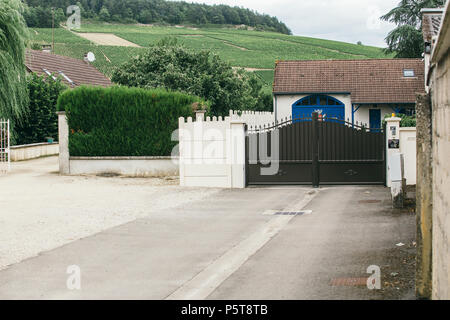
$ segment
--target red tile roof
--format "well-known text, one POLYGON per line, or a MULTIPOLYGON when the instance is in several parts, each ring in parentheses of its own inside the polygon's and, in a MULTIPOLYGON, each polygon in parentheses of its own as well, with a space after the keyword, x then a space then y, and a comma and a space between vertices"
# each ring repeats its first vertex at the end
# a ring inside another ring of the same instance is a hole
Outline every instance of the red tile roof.
MULTIPOLYGON (((41 51, 32 50, 28 50, 26 56, 26 66, 30 72, 36 73, 40 75, 45 75, 44 69, 57 76, 61 70, 68 78, 74 82, 74 86, 87 85, 95 85, 107 87, 112 85, 111 81, 103 74, 94 67, 86 62, 82 60, 67 57, 53 54, 41 51)), ((70 84, 66 79, 62 78, 63 82, 70 86, 70 84)))
POLYGON ((339 93, 351 93, 352 103, 412 103, 416 101, 415 92, 425 92, 424 83, 424 62, 420 59, 373 59, 371 60, 323 60, 301 61, 278 61, 275 71, 273 90, 274 94, 339 93), (410 78, 404 77, 403 73, 404 69, 414 69, 415 76, 410 78))

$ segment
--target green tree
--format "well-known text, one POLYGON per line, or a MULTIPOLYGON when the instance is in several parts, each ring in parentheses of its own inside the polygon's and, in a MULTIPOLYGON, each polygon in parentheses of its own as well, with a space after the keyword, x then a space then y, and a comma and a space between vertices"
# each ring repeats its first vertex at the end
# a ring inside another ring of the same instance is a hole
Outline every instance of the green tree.
MULTIPOLYGON (((20 122, 26 113, 27 100, 26 72, 24 63, 25 57, 25 44, 28 38, 28 31, 22 14, 23 8, 20 0, 0 0, 0 95, 0 118, 10 118, 14 125, 14 121, 20 122)), ((13 132, 12 138, 16 137, 13 132)))
POLYGON ((49 21, 46 17, 51 7, 66 9, 68 5, 76 3, 81 9, 82 18, 97 18, 108 21, 116 21, 124 23, 133 23, 137 21, 144 23, 157 22, 175 24, 183 23, 200 24, 244 24, 256 27, 258 24, 262 29, 290 34, 291 32, 284 23, 280 22, 277 18, 264 15, 242 8, 223 5, 208 5, 196 3, 189 3, 182 1, 148 0, 26 0, 29 10, 26 11, 26 20, 29 26, 38 27, 48 27, 49 21), (105 15, 100 16, 100 11, 105 7, 109 12, 109 17, 105 15))
POLYGON ((239 110, 265 110, 270 109, 271 105, 267 107, 261 105, 268 100, 266 94, 262 93, 259 79, 241 70, 234 70, 228 63, 223 61, 216 55, 208 51, 195 52, 167 39, 157 45, 150 48, 145 54, 133 58, 115 70, 112 77, 112 81, 122 85, 133 87, 156 88, 163 88, 181 91, 201 97, 211 102, 211 115, 227 115, 230 109, 239 110))
POLYGON ((54 80, 49 77, 39 76, 33 73, 27 77, 27 82, 29 94, 29 100, 28 111, 26 116, 21 123, 16 126, 17 139, 15 144, 26 144, 44 142, 46 137, 50 137, 57 138, 58 132, 56 109, 57 100, 61 92, 67 88, 64 84, 62 84, 60 79, 54 80))
POLYGON ((110 14, 107 8, 103 6, 99 13, 99 18, 103 21, 109 21, 110 19, 110 14))
POLYGON ((441 6, 444 4, 445 0, 401 0, 397 7, 393 9, 380 19, 397 24, 397 28, 390 32, 385 39, 388 45, 386 52, 389 53, 396 53, 395 58, 420 58, 423 52, 423 41, 421 29, 422 23, 422 17, 421 10, 424 8, 433 8, 441 6))

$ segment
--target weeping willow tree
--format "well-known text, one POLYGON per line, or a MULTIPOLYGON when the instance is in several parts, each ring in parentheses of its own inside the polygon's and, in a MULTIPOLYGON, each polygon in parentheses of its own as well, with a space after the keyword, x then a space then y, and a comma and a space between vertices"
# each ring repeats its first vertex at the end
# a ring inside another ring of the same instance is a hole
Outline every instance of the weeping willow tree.
MULTIPOLYGON (((25 46, 28 36, 28 31, 22 13, 23 8, 20 0, 0 0, 0 118, 6 118, 11 119, 12 123, 20 121, 26 113, 28 98, 26 79, 26 73, 24 61, 25 57, 25 46)), ((12 138, 14 139, 14 133, 12 138)))

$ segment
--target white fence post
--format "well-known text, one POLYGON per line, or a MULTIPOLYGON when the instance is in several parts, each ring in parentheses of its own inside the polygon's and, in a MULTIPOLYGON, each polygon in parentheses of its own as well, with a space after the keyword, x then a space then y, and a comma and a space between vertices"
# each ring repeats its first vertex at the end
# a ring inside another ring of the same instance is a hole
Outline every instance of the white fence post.
POLYGON ((195 118, 179 119, 179 145, 180 157, 179 166, 181 186, 235 188, 246 188, 246 126, 256 126, 272 124, 274 120, 273 112, 235 111, 230 110, 228 117, 205 117, 204 112, 197 112, 195 118))
POLYGON ((66 117, 66 112, 62 111, 57 113, 58 117, 58 122, 59 144, 59 168, 60 174, 70 174, 70 166, 69 143, 69 130, 68 123, 66 117))
POLYGON ((394 208, 403 208, 405 191, 403 182, 404 180, 404 161, 402 153, 393 153, 389 159, 390 176, 391 184, 391 193, 393 205, 394 208))
POLYGON ((236 120, 230 122, 230 141, 229 141, 231 149, 229 155, 231 157, 230 161, 231 167, 231 188, 245 188, 246 184, 245 177, 246 179, 245 168, 246 157, 245 134, 245 122, 236 120))
POLYGON ((387 138, 386 145, 387 150, 386 153, 386 173, 387 187, 391 187, 390 169, 389 166, 391 157, 395 154, 400 153, 400 124, 401 118, 396 117, 386 118, 386 140, 387 138))

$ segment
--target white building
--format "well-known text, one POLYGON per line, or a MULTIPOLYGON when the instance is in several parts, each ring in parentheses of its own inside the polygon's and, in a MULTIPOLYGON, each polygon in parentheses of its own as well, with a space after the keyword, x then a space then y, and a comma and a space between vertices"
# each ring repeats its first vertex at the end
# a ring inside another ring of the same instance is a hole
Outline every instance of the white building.
POLYGON ((380 127, 385 115, 395 113, 401 113, 409 115, 415 114, 416 93, 424 92, 424 62, 420 59, 374 59, 370 60, 324 60, 302 61, 281 61, 276 64, 273 90, 274 96, 274 109, 276 120, 281 121, 286 118, 293 118, 310 117, 312 112, 316 111, 325 116, 360 124, 376 129, 380 127))

